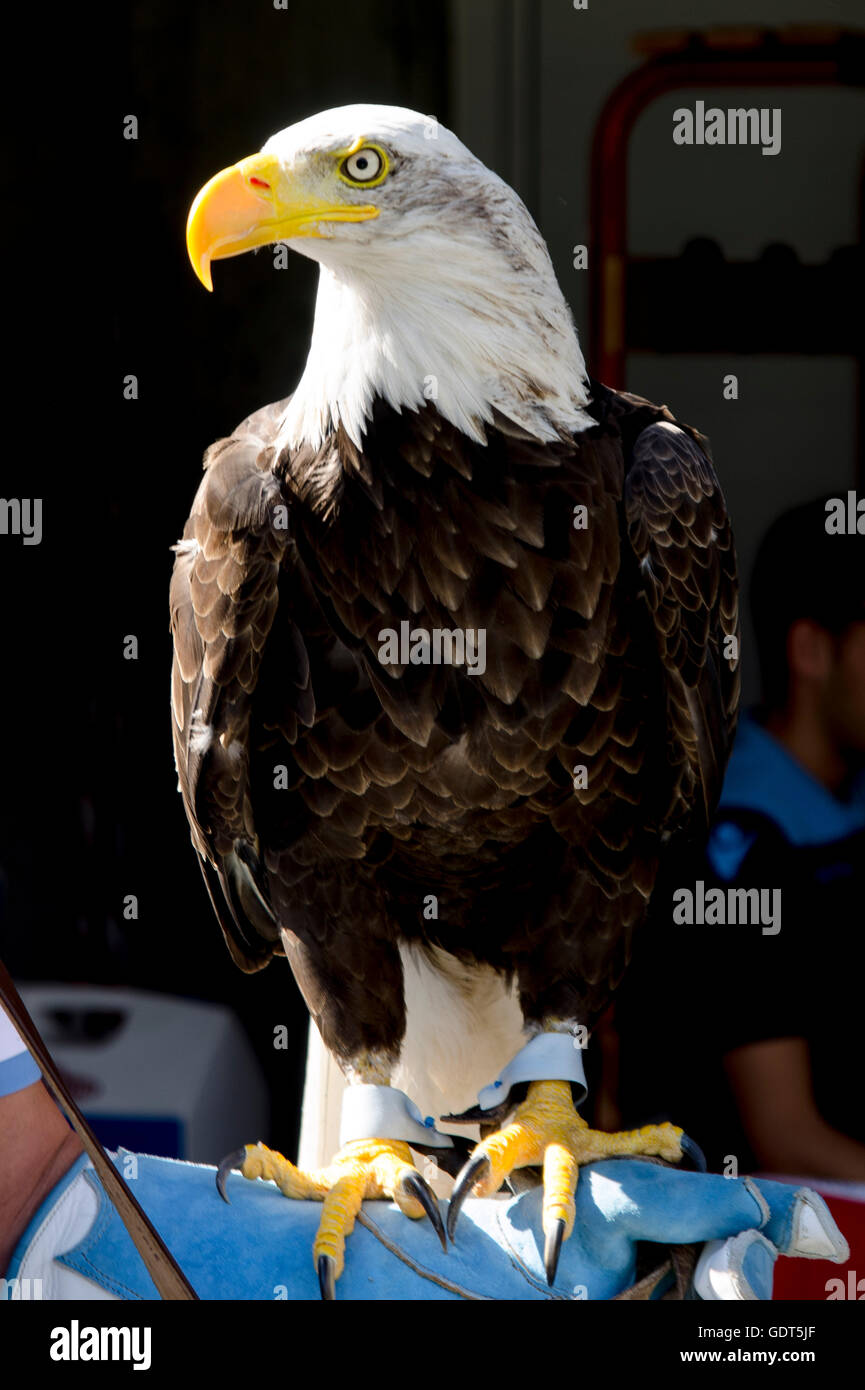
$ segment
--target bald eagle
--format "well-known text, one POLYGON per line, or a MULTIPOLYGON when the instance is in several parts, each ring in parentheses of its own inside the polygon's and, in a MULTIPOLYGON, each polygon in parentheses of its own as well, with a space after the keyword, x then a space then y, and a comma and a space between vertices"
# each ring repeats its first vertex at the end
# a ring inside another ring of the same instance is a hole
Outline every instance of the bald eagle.
POLYGON ((645 915, 665 841, 699 829, 714 806, 734 728, 737 699, 737 582, 731 527, 704 439, 664 408, 588 380, 576 332, 542 237, 520 198, 440 124, 402 108, 362 105, 331 110, 290 127, 203 187, 190 211, 186 240, 195 271, 210 289, 212 261, 279 241, 320 264, 310 356, 293 394, 254 413, 212 448, 177 553, 171 588, 173 736, 180 789, 209 894, 234 961, 250 972, 285 954, 324 1043, 347 1077, 341 1148, 328 1168, 305 1172, 258 1144, 228 1156, 218 1178, 224 1196, 227 1169, 276 1179, 284 1193, 325 1202, 314 1254, 324 1297, 332 1297, 354 1216, 364 1197, 391 1196, 410 1217, 429 1214, 444 1245, 443 1218, 410 1152, 432 1153, 446 1166, 452 1141, 407 1093, 431 1080, 440 1108, 465 1107, 467 1085, 480 1095, 456 1120, 485 1119, 487 1134, 461 1171, 447 1215, 451 1239, 465 1193, 492 1194, 518 1166, 544 1164, 545 1259, 550 1283, 573 1223, 578 1164, 622 1151, 681 1158, 681 1130, 666 1124, 623 1136, 591 1130, 575 1109, 585 1095, 581 1049, 627 967, 633 933, 645 915), (424 1045, 406 1073, 403 1041, 414 1031, 424 1045))

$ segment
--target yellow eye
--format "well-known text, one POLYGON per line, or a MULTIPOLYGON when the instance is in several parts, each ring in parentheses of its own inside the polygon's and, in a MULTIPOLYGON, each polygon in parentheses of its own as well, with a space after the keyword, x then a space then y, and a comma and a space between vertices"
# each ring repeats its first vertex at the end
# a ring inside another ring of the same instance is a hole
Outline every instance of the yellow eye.
POLYGON ((373 183, 382 179, 386 173, 386 163, 383 154, 373 146, 365 146, 351 154, 343 161, 340 167, 340 172, 345 178, 354 183, 365 184, 373 183))

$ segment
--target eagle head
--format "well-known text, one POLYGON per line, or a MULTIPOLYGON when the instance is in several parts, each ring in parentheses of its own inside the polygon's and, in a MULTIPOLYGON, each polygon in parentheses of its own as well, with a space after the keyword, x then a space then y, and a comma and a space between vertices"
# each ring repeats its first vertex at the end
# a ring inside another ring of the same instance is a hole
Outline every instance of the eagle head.
POLYGON ((360 447, 376 398, 396 409, 421 410, 431 401, 440 414, 481 444, 497 412, 541 440, 567 437, 594 423, 583 409, 589 399, 584 364, 570 311, 559 288, 545 242, 520 197, 434 118, 398 107, 355 104, 318 114, 273 135, 260 151, 214 176, 195 197, 187 223, 187 248, 198 277, 211 290, 211 262, 269 244, 283 243, 321 264, 312 344, 305 371, 288 407, 280 432, 284 445, 319 444, 339 424, 360 447))

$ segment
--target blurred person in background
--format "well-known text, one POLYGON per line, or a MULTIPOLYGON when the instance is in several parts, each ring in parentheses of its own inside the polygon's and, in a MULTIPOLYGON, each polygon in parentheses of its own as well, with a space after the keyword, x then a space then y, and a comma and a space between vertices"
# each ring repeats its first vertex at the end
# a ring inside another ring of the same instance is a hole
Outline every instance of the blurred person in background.
POLYGON ((865 1103, 861 1081, 863 986, 865 979, 865 535, 829 531, 835 511, 826 497, 789 510, 772 524, 757 554, 750 595, 762 682, 762 704, 742 716, 707 848, 677 855, 660 883, 616 1013, 621 1042, 620 1106, 627 1124, 673 1118, 705 1147, 710 1169, 730 1172, 763 1171, 865 1182, 865 1103), (709 889, 763 889, 779 909, 774 924, 676 925, 673 894, 682 887, 695 891, 698 879, 709 889))

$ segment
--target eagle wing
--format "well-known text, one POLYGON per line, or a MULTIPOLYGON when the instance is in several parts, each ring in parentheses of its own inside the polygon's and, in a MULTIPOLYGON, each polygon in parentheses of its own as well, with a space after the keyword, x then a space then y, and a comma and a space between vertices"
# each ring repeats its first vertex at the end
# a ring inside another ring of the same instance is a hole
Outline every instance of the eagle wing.
POLYGON ((671 762, 680 768, 673 785, 670 809, 671 829, 701 805, 707 822, 716 804, 735 730, 739 686, 737 569, 734 543, 723 495, 704 442, 695 432, 662 420, 639 432, 625 483, 625 508, 628 537, 640 569, 643 591, 653 619, 661 661, 667 676, 668 742, 671 762))
POLYGON ((250 706, 258 682, 264 645, 279 615, 284 709, 282 717, 310 725, 315 711, 304 639, 285 607, 279 610, 279 582, 283 567, 291 565, 294 549, 282 487, 272 471, 274 451, 270 443, 286 403, 282 400, 256 413, 206 451, 204 475, 177 551, 170 591, 171 629, 173 637, 172 702, 174 749, 180 790, 210 897, 234 961, 246 971, 257 970, 281 949, 261 861, 250 787, 250 706))

